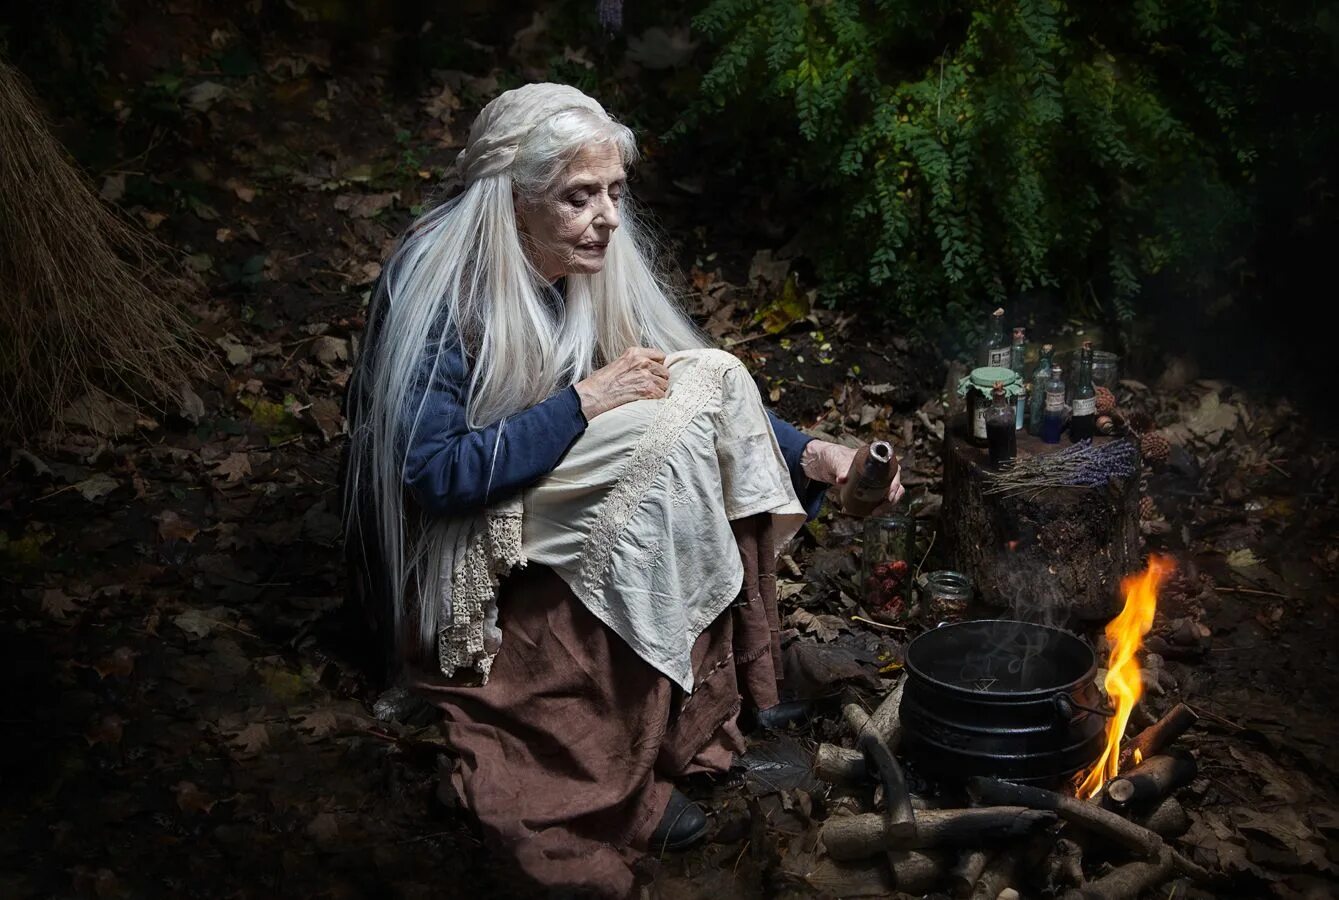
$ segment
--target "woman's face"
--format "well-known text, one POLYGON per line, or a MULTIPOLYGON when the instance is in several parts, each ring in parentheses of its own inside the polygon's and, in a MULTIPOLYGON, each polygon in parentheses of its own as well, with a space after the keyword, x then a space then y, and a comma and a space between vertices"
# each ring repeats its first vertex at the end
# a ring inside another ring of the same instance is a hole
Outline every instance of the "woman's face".
POLYGON ((550 192, 533 203, 518 201, 516 211, 525 246, 537 268, 551 281, 565 275, 597 273, 603 268, 609 242, 620 222, 619 209, 620 199, 626 185, 626 176, 617 147, 611 141, 586 146, 564 170, 550 192))

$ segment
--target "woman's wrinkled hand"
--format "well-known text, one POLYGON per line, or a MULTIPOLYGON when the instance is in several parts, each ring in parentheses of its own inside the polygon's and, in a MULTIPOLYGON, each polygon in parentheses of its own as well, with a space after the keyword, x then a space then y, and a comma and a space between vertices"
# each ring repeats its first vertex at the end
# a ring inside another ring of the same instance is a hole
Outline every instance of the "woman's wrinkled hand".
MULTIPOLYGON (((820 482, 839 485, 844 484, 858 450, 835 443, 816 439, 807 444, 801 456, 801 468, 810 479, 820 482)), ((873 514, 880 514, 899 501, 906 491, 900 483, 900 467, 889 486, 886 502, 875 510, 873 514)))
POLYGON ((661 350, 635 346, 575 385, 581 400, 582 411, 588 421, 603 413, 629 402, 646 399, 660 399, 666 396, 670 373, 663 363, 667 355, 661 350))

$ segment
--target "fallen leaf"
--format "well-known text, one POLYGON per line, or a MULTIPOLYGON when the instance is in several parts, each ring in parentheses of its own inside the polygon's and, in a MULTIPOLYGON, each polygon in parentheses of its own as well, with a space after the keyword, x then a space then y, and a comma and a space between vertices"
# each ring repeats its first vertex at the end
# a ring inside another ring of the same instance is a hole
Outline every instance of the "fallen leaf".
POLYGON ((133 673, 136 654, 131 648, 123 646, 117 649, 94 664, 94 668, 103 679, 110 676, 123 677, 128 677, 133 673))
POLYGON ((337 731, 339 724, 336 714, 328 710, 317 710, 299 717, 296 726, 299 731, 310 732, 310 742, 322 739, 337 731))
POLYGON ((230 742, 244 754, 249 755, 256 754, 270 745, 270 739, 269 733, 264 723, 252 723, 236 734, 230 742))
POLYGON ((1254 555, 1250 549, 1240 549, 1227 554, 1226 559, 1227 563, 1234 568, 1248 568, 1260 565, 1262 561, 1254 555))
POLYGON ((74 488, 88 501, 94 501, 116 490, 121 485, 118 480, 104 473, 97 473, 89 478, 75 484, 74 488))
POLYGON ((187 256, 185 259, 186 266, 192 271, 198 273, 204 273, 213 269, 214 264, 212 256, 207 253, 202 252, 187 256))
POLYGON ((334 205, 336 210, 347 212, 352 218, 371 218, 377 215, 399 199, 400 193, 397 191, 368 194, 342 194, 335 198, 334 205))
POLYGON ((219 100, 228 94, 228 89, 223 85, 210 81, 205 81, 190 88, 184 92, 183 97, 188 107, 199 112, 205 112, 219 100))
POLYGON ((814 614, 802 609, 796 609, 786 616, 786 624, 790 627, 795 627, 804 632, 814 634, 819 641, 826 642, 834 640, 843 631, 849 631, 849 625, 839 617, 828 614, 814 614))
POLYGON ((106 177, 99 192, 101 198, 110 203, 118 203, 125 194, 126 186, 126 174, 118 172, 106 177))
POLYGON ((320 397, 313 401, 306 413, 328 441, 343 432, 344 420, 339 403, 330 397, 320 397))
POLYGON ((200 529, 174 511, 165 509, 157 518, 158 524, 158 531, 160 539, 165 542, 176 540, 193 541, 200 529))
POLYGON ((335 363, 348 361, 350 354, 350 346, 347 340, 326 335, 315 338, 312 344, 311 356, 326 365, 334 365, 335 363))
POLYGON ((216 343, 225 350, 229 364, 236 366, 246 365, 251 362, 253 354, 250 349, 236 341, 232 335, 216 338, 216 343))
POLYGON ((179 412, 182 417, 197 425, 206 412, 203 401, 188 382, 183 381, 178 387, 179 412))
POLYGON ((206 637, 218 626, 219 621, 199 610, 191 609, 173 618, 173 623, 181 630, 195 639, 200 639, 206 637))
POLYGON ((69 613, 78 612, 80 608, 77 603, 60 589, 46 589, 43 594, 41 605, 42 611, 52 618, 63 622, 69 613))
POLYGON ((251 203, 254 199, 256 195, 256 191, 252 188, 238 182, 234 179, 230 179, 225 182, 225 186, 232 190, 237 198, 245 203, 251 203))
POLYGON ((811 307, 808 296, 799 292, 796 287, 794 277, 786 278, 780 297, 764 306, 755 314, 754 321, 760 323, 765 331, 770 334, 777 334, 789 328, 795 323, 803 320, 809 315, 811 307))
POLYGON ((206 794, 194 783, 187 781, 181 781, 173 787, 178 807, 184 812, 199 812, 208 814, 216 804, 217 801, 211 798, 206 794))
POLYGON ((61 420, 66 424, 82 427, 95 434, 111 437, 117 437, 132 433, 135 429, 138 419, 134 409, 100 391, 94 391, 83 395, 70 404, 62 413, 61 420))
POLYGON ((214 467, 211 474, 226 476, 227 483, 231 484, 239 482, 245 477, 252 474, 249 454, 244 451, 232 453, 214 467))

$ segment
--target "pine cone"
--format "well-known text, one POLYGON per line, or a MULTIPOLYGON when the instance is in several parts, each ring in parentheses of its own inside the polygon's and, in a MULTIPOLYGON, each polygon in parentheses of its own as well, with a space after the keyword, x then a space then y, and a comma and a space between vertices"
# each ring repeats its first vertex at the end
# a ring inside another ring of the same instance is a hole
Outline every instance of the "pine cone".
POLYGON ((1116 409, 1116 400, 1111 390, 1105 387, 1097 387, 1095 390, 1096 410, 1098 414, 1112 414, 1116 409))
POLYGON ((1155 423, 1152 417, 1145 412, 1140 411, 1136 411, 1127 416, 1127 421, 1132 431, 1141 434, 1152 431, 1155 427, 1155 423))
POLYGON ((1140 499, 1139 512, 1140 519, 1145 521, 1152 520, 1159 518, 1159 513, 1152 497, 1145 496, 1140 499))
POLYGON ((1154 431, 1141 435, 1140 446, 1142 456, 1145 462, 1156 464, 1166 463, 1170 454, 1170 444, 1166 437, 1154 431))

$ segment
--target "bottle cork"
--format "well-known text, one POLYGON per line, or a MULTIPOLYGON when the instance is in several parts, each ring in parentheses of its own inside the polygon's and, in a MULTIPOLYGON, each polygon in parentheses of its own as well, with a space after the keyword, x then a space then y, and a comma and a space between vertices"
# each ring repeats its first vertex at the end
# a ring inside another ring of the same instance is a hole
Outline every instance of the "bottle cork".
POLYGON ((860 448, 853 461, 840 493, 842 512, 859 516, 867 516, 887 499, 888 489, 900 468, 891 444, 886 441, 876 441, 860 448))

